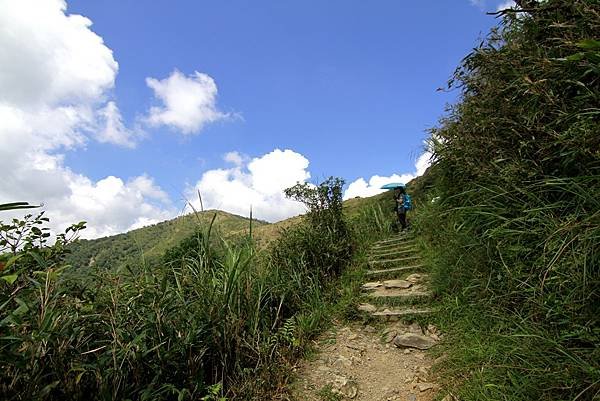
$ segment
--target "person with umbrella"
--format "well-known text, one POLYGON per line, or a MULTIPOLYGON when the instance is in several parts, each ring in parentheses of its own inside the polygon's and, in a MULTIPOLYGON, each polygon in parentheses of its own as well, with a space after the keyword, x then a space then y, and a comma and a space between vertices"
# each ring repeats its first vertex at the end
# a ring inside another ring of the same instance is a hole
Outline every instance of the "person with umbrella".
POLYGON ((391 183, 385 185, 380 188, 385 189, 394 189, 395 211, 398 217, 398 221, 401 226, 401 231, 405 231, 407 229, 407 225, 406 212, 412 208, 412 204, 410 196, 406 192, 404 184, 400 183, 391 183))

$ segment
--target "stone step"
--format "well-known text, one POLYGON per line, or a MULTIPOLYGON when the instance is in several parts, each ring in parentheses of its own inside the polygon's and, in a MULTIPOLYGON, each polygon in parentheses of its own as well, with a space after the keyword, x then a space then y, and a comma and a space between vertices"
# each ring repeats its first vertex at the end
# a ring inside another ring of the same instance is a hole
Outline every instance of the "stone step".
POLYGON ((398 250, 394 250, 388 251, 386 250, 382 252, 370 252, 369 255, 371 257, 382 257, 386 256, 399 255, 413 253, 417 251, 417 248, 413 247, 408 247, 398 250))
POLYGON ((392 264, 405 261, 417 260, 421 258, 418 256, 409 256, 407 257, 391 259, 374 260, 370 260, 367 262, 371 265, 392 264))
POLYGON ((385 269, 375 270, 369 270, 365 273, 367 276, 388 275, 395 273, 413 270, 416 269, 422 268, 425 266, 421 264, 417 265, 398 267, 385 269))
POLYGON ((369 290, 367 297, 382 298, 395 297, 395 298, 418 297, 427 297, 432 295, 431 291, 428 290, 427 287, 421 284, 415 284, 407 288, 391 287, 380 287, 369 290))
MULTIPOLYGON (((428 291, 419 291, 405 292, 400 289, 382 289, 373 291, 365 295, 370 298, 385 299, 391 298, 404 299, 415 299, 428 298, 432 297, 432 292, 428 291)), ((399 303, 406 303, 404 302, 396 302, 399 303)))
POLYGON ((365 312, 369 313, 371 316, 382 317, 386 317, 395 316, 400 317, 405 316, 418 315, 429 314, 435 311, 431 308, 423 307, 419 308, 413 307, 390 307, 385 305, 381 306, 377 306, 369 303, 361 303, 357 308, 358 311, 365 312))
POLYGON ((404 242, 412 241, 416 241, 414 237, 396 237, 391 239, 383 241, 378 241, 373 243, 373 246, 386 246, 404 242))
POLYGON ((406 280, 392 279, 394 280, 389 280, 374 282, 369 282, 362 285, 360 288, 366 291, 374 290, 378 288, 409 288, 414 284, 411 282, 406 280))
POLYGON ((384 288, 409 288, 415 284, 420 284, 424 282, 428 279, 428 275, 419 273, 414 273, 407 276, 403 279, 395 279, 364 283, 361 287, 364 290, 372 290, 383 287, 384 288))
POLYGON ((410 236, 411 237, 404 235, 398 235, 389 238, 385 240, 376 241, 375 244, 384 244, 397 241, 400 240, 408 239, 412 239, 414 237, 410 236))
POLYGON ((394 316, 406 316, 417 315, 430 314, 435 311, 431 308, 414 308, 408 307, 406 308, 384 308, 371 313, 372 316, 381 316, 385 317, 394 316))
POLYGON ((379 245, 374 245, 371 247, 371 251, 390 251, 395 249, 396 248, 398 249, 407 247, 409 245, 413 246, 417 242, 414 240, 410 240, 406 241, 402 241, 394 243, 379 245))

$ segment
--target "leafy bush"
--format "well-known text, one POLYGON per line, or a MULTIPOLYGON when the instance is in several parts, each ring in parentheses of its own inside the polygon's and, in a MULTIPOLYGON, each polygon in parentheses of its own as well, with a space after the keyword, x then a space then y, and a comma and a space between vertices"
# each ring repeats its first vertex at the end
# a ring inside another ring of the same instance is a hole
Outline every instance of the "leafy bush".
POLYGON ((460 332, 474 324, 481 328, 481 336, 455 341, 454 375, 472 371, 476 365, 480 374, 470 374, 462 390, 466 399, 591 399, 600 394, 600 335, 598 308, 600 301, 600 254, 598 246, 600 234, 600 47, 597 37, 600 24, 600 6, 597 1, 574 0, 527 1, 527 13, 505 12, 502 27, 493 31, 487 41, 464 59, 450 84, 461 89, 462 99, 432 133, 431 144, 435 159, 435 189, 441 200, 422 213, 418 225, 432 247, 431 261, 438 290, 462 302, 460 309, 449 302, 447 315, 455 318, 447 324, 460 332), (479 339, 491 353, 474 359, 470 350, 479 339), (472 314, 473 309, 482 314, 479 321, 472 314), (495 359, 494 354, 500 349, 506 352, 495 359))
MULTIPOLYGON (((116 269, 86 267, 70 271, 64 263, 66 237, 62 237, 52 246, 35 244, 19 255, 34 254, 32 269, 24 269, 25 256, 12 258, 3 274, 0 325, 2 344, 0 351, 0 397, 7 400, 120 399, 147 400, 219 399, 224 395, 238 399, 264 399, 288 379, 285 361, 297 357, 308 340, 325 321, 330 285, 351 256, 352 244, 341 213, 341 180, 331 179, 317 187, 319 192, 291 192, 298 200, 306 200, 310 207, 305 224, 291 230, 264 255, 258 255, 248 240, 234 246, 211 237, 212 223, 166 254, 160 264, 153 266, 141 262, 116 269), (20 271, 18 280, 11 279, 12 271, 20 271), (313 205, 314 196, 321 197, 317 206, 313 205)), ((37 227, 37 223, 14 223, 15 227, 37 227)), ((77 233, 82 225, 70 229, 77 233)), ((31 228, 32 236, 39 232, 31 228)))

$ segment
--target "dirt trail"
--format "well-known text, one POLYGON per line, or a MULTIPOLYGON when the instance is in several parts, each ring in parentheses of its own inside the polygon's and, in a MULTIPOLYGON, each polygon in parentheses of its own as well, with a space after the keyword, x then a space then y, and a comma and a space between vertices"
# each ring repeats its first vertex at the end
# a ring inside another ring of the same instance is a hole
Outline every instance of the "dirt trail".
POLYGON ((413 262, 418 257, 412 239, 406 236, 398 236, 375 244, 370 251, 369 265, 371 269, 366 276, 373 281, 363 283, 364 301, 359 307, 359 311, 372 315, 373 325, 335 325, 333 330, 323 334, 319 340, 314 360, 303 362, 298 369, 298 378, 293 390, 294 399, 311 401, 322 400, 329 401, 347 399, 363 401, 429 401, 435 399, 437 386, 430 372, 433 362, 425 350, 434 346, 442 337, 435 327, 422 328, 417 323, 409 324, 399 320, 433 312, 426 306, 431 294, 427 289, 427 275, 419 272, 422 266, 413 262), (402 254, 403 258, 394 258, 396 254, 402 254))

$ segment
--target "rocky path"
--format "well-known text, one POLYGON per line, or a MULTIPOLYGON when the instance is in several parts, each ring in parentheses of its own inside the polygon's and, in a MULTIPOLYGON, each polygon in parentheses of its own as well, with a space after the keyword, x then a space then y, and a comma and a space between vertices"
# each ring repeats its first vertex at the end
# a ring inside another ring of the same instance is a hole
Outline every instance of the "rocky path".
POLYGON ((311 361, 305 361, 298 369, 299 378, 294 389, 294 397, 298 400, 319 400, 330 401, 346 399, 377 401, 432 401, 436 394, 436 384, 429 372, 433 362, 425 351, 437 344, 441 336, 433 326, 423 327, 414 321, 415 317, 431 313, 432 309, 428 305, 431 296, 427 282, 428 277, 424 272, 413 238, 407 235, 400 235, 375 243, 370 250, 366 282, 362 286, 362 302, 358 307, 360 312, 367 315, 365 320, 370 324, 339 325, 321 337, 315 359, 311 361))

